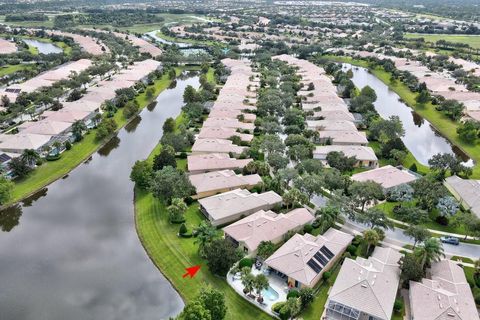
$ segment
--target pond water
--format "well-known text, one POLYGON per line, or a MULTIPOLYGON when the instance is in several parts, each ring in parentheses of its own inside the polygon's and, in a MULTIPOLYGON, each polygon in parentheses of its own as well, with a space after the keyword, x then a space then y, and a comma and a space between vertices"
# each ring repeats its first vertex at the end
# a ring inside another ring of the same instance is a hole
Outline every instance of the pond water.
POLYGON ((438 153, 446 153, 455 154, 463 160, 465 165, 471 166, 475 165, 469 157, 456 147, 452 145, 449 141, 438 133, 430 123, 419 115, 404 103, 399 100, 399 96, 380 80, 364 68, 358 67, 353 67, 348 64, 343 64, 344 71, 352 68, 353 74, 352 80, 357 87, 362 88, 368 85, 374 89, 377 95, 377 100, 374 104, 377 111, 383 119, 392 116, 398 116, 402 122, 405 130, 405 135, 402 139, 405 145, 420 163, 428 165, 428 160, 434 155, 438 153))
POLYGON ((170 45, 176 44, 179 48, 184 48, 189 47, 192 45, 188 43, 178 42, 169 41, 162 38, 157 35, 160 31, 161 30, 156 30, 152 31, 145 34, 149 36, 158 42, 170 45))
POLYGON ((133 184, 129 179, 130 170, 136 160, 146 158, 161 138, 163 121, 169 117, 175 117, 180 113, 184 88, 189 85, 199 88, 199 76, 177 79, 176 87, 165 91, 158 97, 156 105, 152 104, 106 145, 66 177, 57 181, 15 207, 0 212, 0 277, 1 281, 0 300, 0 320, 87 320, 134 319, 138 320, 165 319, 179 313, 184 305, 179 295, 148 258, 135 231, 133 207, 133 184))
POLYGON ((63 52, 62 48, 59 47, 51 43, 39 41, 37 40, 27 39, 23 39, 24 42, 30 46, 36 47, 41 54, 46 54, 59 53, 63 52))

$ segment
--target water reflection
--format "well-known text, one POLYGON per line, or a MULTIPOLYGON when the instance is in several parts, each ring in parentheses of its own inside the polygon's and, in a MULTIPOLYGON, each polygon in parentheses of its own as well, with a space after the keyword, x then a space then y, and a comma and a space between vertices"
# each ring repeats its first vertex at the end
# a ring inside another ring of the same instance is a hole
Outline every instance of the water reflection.
MULTIPOLYGON (((24 199, 22 202, 23 207, 30 207, 36 201, 46 196, 48 191, 48 188, 46 187, 36 192, 30 196, 24 199)), ((68 177, 68 175, 67 174, 64 178, 68 177)))
POLYGON ((155 101, 152 102, 147 105, 147 110, 151 112, 152 111, 154 110, 157 104, 157 102, 155 101))
POLYGON ((20 205, 16 205, 11 207, 10 207, 0 212, 0 227, 1 231, 6 232, 10 232, 13 228, 19 224, 20 218, 22 214, 22 209, 20 205))
POLYGON ((142 110, 142 119, 134 131, 120 130, 117 138, 110 142, 89 160, 72 171, 68 179, 57 181, 42 191, 26 202, 27 206, 17 206, 0 212, 0 228, 6 232, 0 232, 0 277, 1 281, 0 300, 0 320, 63 320, 130 319, 141 320, 166 319, 179 313, 183 306, 183 302, 167 280, 158 271, 147 256, 136 235, 133 217, 133 185, 129 178, 130 170, 136 160, 146 158, 162 136, 162 125, 166 118, 178 115, 181 109, 183 91, 187 85, 199 86, 198 77, 184 80, 177 80, 177 88, 163 92, 157 100, 158 106, 151 112, 142 110))
POLYGON ((106 157, 111 153, 111 151, 119 147, 120 143, 120 139, 118 136, 114 136, 105 144, 98 150, 98 154, 101 156, 106 157))
POLYGON ((141 116, 139 115, 137 115, 125 126, 125 130, 130 133, 133 133, 136 129, 140 123, 141 121, 141 116))
POLYGON ((51 43, 36 40, 30 39, 23 39, 23 40, 27 45, 32 46, 37 48, 39 53, 41 54, 45 54, 60 53, 63 51, 61 48, 51 43))
MULTIPOLYGON (((406 146, 419 162, 428 166, 428 161, 434 154, 443 153, 455 154, 463 160, 468 162, 464 163, 469 166, 475 165, 471 159, 457 148, 450 144, 448 140, 441 136, 431 125, 427 120, 422 118, 408 106, 399 100, 399 96, 388 88, 383 82, 370 73, 364 68, 352 68, 353 76, 352 80, 356 86, 362 88, 368 85, 376 91, 377 96, 377 100, 374 104, 377 111, 382 118, 388 118, 395 115, 399 117, 403 124, 405 131, 405 135, 402 140, 406 146)), ((343 66, 344 70, 351 68, 351 65, 345 64, 343 66)))

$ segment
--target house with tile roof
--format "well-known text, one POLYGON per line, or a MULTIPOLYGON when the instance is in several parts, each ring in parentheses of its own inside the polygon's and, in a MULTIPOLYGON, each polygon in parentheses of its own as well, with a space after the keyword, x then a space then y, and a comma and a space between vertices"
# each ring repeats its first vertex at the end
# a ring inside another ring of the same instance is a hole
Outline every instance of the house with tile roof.
POLYGON ((190 181, 196 190, 196 195, 191 197, 195 199, 199 199, 239 188, 251 189, 262 181, 261 177, 257 174, 245 175, 238 175, 232 170, 222 170, 220 171, 215 171, 192 175, 189 176, 190 181))
POLYGON ((257 248, 262 241, 270 241, 275 244, 281 242, 286 234, 290 231, 300 231, 305 224, 312 222, 316 218, 306 208, 298 208, 284 214, 278 214, 272 211, 261 210, 234 223, 224 228, 225 238, 230 240, 238 247, 247 254, 252 256, 256 254, 257 248))
POLYGON ((351 179, 354 181, 364 182, 365 181, 373 181, 380 184, 383 188, 386 191, 402 184, 407 184, 413 182, 418 178, 414 174, 404 169, 400 169, 389 165, 381 167, 352 175, 351 179))
POLYGON ((480 180, 467 179, 463 179, 455 175, 446 178, 444 184, 445 186, 452 194, 462 205, 465 209, 469 210, 480 218, 480 180))
POLYGON ((464 273, 463 269, 453 261, 449 260, 443 260, 433 264, 430 271, 431 279, 424 279, 420 282, 410 281, 410 288, 409 295, 411 315, 411 320, 479 320, 479 316, 471 290, 464 273))
POLYGON ((324 272, 330 269, 341 256, 354 237, 331 227, 322 235, 314 236, 307 233, 304 235, 296 234, 269 257, 265 260, 265 264, 274 273, 285 279, 288 286, 298 288, 307 287, 312 288, 321 278, 324 272))
POLYGON ((393 308, 399 285, 401 272, 398 262, 402 255, 398 252, 391 248, 376 247, 371 257, 367 259, 358 256, 355 260, 346 257, 343 263, 340 271, 333 286, 330 291, 326 306, 326 311, 325 320, 356 320, 361 319, 390 320, 393 312, 393 308))
POLYGON ((254 160, 252 159, 242 159, 230 158, 229 154, 221 153, 212 153, 208 154, 199 154, 189 155, 187 158, 187 168, 190 174, 196 174, 229 169, 230 170, 240 169, 244 168, 247 164, 254 160))
POLYGON ((282 203, 282 197, 276 193, 272 191, 261 193, 252 193, 246 189, 237 189, 230 191, 198 200, 200 206, 200 210, 210 221, 215 226, 224 225, 250 215, 261 210, 269 210, 282 203))
POLYGON ((327 162, 327 157, 330 152, 339 152, 343 153, 346 157, 355 157, 357 161, 354 167, 372 168, 376 168, 378 165, 378 159, 374 151, 371 147, 364 146, 350 145, 328 145, 324 146, 317 146, 313 152, 313 158, 321 160, 326 166, 327 162))

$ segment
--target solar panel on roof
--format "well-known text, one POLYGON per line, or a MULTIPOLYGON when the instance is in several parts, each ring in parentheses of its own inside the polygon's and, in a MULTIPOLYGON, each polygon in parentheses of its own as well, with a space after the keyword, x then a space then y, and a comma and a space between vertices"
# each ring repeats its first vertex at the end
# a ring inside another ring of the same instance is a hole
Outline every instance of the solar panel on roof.
POLYGON ((326 258, 318 251, 314 256, 314 258, 318 261, 324 266, 326 266, 328 263, 329 260, 331 260, 326 258))
POLYGON ((323 246, 322 247, 320 250, 329 260, 333 258, 334 256, 334 255, 327 247, 323 246))
POLYGON ((322 268, 313 258, 311 259, 307 262, 307 265, 318 274, 322 269, 322 268))

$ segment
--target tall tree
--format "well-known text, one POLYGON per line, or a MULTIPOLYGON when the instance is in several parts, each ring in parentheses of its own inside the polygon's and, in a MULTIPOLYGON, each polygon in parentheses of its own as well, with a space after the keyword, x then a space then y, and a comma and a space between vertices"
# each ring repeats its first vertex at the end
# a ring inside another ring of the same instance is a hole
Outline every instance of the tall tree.
POLYGON ((409 237, 413 238, 414 242, 413 247, 414 250, 418 243, 421 243, 430 237, 431 237, 431 233, 424 227, 417 225, 410 225, 403 233, 409 237))
POLYGON ((202 221, 198 227, 195 230, 196 237, 194 243, 199 245, 198 251, 199 255, 203 257, 205 256, 205 249, 212 241, 218 237, 217 229, 213 226, 212 226, 210 222, 202 221))
POLYGON ((184 198, 189 196, 195 193, 195 189, 192 185, 190 181, 184 172, 178 170, 170 166, 167 166, 158 171, 154 173, 152 180, 150 184, 150 189, 154 196, 170 204, 171 198, 184 198))
POLYGON ((444 250, 442 244, 438 238, 431 237, 423 242, 420 246, 416 248, 415 253, 416 257, 418 258, 423 270, 428 267, 430 267, 432 262, 440 261, 441 257, 445 257, 444 250))
POLYGON ((379 234, 376 231, 372 229, 368 229, 363 232, 363 237, 367 244, 367 254, 369 253, 372 246, 376 246, 380 240, 379 234))
POLYGON ((232 242, 226 239, 216 239, 211 242, 205 249, 205 255, 207 262, 209 268, 212 273, 220 276, 225 277, 228 272, 235 262, 242 258, 243 254, 232 244, 232 242))
POLYGON ((359 207, 362 213, 365 211, 365 206, 370 203, 377 203, 378 200, 383 198, 383 189, 380 184, 372 181, 358 182, 357 181, 352 183, 348 189, 352 199, 353 203, 358 207, 359 207))

